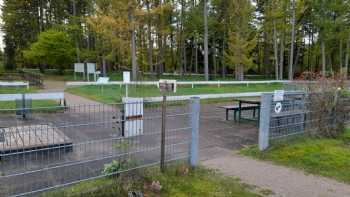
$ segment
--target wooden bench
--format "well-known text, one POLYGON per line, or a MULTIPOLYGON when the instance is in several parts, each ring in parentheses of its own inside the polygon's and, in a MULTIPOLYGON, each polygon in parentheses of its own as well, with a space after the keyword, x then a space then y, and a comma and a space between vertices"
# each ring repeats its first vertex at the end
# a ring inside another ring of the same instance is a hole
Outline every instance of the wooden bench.
POLYGON ((237 113, 241 112, 239 111, 244 111, 253 110, 253 115, 255 118, 256 114, 256 109, 257 111, 260 107, 259 105, 255 104, 247 104, 241 105, 241 109, 239 104, 235 105, 223 106, 220 107, 218 107, 226 110, 226 119, 228 122, 229 118, 229 111, 234 111, 234 120, 237 121, 237 113))

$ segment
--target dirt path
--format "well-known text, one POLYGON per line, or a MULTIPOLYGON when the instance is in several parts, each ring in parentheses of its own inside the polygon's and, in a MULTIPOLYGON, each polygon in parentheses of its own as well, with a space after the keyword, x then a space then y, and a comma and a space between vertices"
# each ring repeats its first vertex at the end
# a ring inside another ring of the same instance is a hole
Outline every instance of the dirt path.
POLYGON ((259 161, 232 153, 232 154, 203 161, 202 160, 202 165, 211 168, 216 169, 229 176, 234 176, 240 178, 242 182, 262 188, 271 190, 274 194, 270 196, 283 197, 343 197, 350 196, 350 185, 344 184, 331 179, 305 174, 301 171, 275 165, 268 162, 259 161))
MULTIPOLYGON (((102 103, 95 101, 79 96, 65 92, 65 98, 68 105, 98 105, 102 103)), ((64 92, 66 86, 64 81, 44 80, 44 89, 43 89, 39 92, 64 92)))

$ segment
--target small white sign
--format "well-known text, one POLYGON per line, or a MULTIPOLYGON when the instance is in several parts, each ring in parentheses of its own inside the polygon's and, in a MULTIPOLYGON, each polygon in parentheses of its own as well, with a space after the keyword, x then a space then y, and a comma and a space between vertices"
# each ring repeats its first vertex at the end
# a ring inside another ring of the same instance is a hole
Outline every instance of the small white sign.
POLYGON ((282 104, 283 103, 280 102, 276 103, 275 108, 276 109, 274 109, 276 114, 277 114, 281 113, 283 106, 282 108, 282 104))
POLYGON ((128 71, 124 72, 123 73, 123 82, 126 83, 130 83, 130 72, 128 71))
POLYGON ((276 102, 283 101, 284 100, 284 96, 285 92, 284 90, 275 90, 274 93, 273 101, 276 102))
POLYGON ((108 77, 99 77, 96 83, 99 84, 107 84, 108 83, 110 78, 108 77))

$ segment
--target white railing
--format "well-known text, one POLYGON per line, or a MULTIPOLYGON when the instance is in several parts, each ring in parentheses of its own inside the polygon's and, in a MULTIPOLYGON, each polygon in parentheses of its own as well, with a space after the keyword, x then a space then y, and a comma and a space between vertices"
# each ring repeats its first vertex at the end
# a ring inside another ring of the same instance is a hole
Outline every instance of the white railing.
MULTIPOLYGON (((211 94, 193 95, 174 96, 168 96, 167 99, 169 101, 176 101, 189 100, 194 97, 197 97, 201 99, 210 99, 227 98, 231 98, 250 97, 258 97, 267 92, 249 92, 245 93, 235 93, 217 94, 211 94)), ((163 97, 147 97, 143 99, 145 100, 143 101, 150 102, 161 102, 163 99, 163 97)))
MULTIPOLYGON (((283 83, 289 83, 292 81, 284 80, 270 80, 266 81, 176 81, 177 85, 191 85, 193 89, 194 85, 215 85, 219 87, 222 85, 243 85, 258 84, 262 84, 283 83)), ((134 81, 129 83, 128 84, 129 85, 153 85, 157 86, 159 85, 159 81, 134 81)), ((95 82, 68 82, 67 81, 66 86, 77 86, 96 85, 102 85, 95 82)), ((121 81, 112 81, 103 85, 119 85, 121 86, 127 84, 125 83, 121 81)))
MULTIPOLYGON (((63 92, 54 92, 52 93, 28 93, 24 94, 25 99, 38 100, 58 100, 63 101, 65 97, 63 92)), ((23 94, 0 94, 0 101, 14 101, 23 99, 23 94)))
POLYGON ((29 89, 29 82, 19 81, 0 81, 0 87, 27 87, 25 88, 29 89))

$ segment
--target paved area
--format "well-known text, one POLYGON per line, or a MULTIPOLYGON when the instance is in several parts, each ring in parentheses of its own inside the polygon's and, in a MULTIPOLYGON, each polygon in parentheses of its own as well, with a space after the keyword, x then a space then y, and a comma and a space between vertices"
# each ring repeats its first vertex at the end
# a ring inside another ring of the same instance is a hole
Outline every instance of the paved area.
POLYGON ((350 185, 338 182, 327 178, 304 174, 302 171, 279 166, 266 162, 259 161, 238 155, 228 150, 221 149, 223 156, 201 162, 203 165, 210 168, 217 169, 226 175, 238 177, 245 183, 274 191, 271 196, 282 197, 345 197, 350 196, 350 185))

